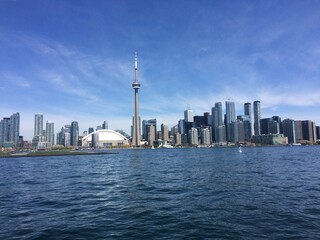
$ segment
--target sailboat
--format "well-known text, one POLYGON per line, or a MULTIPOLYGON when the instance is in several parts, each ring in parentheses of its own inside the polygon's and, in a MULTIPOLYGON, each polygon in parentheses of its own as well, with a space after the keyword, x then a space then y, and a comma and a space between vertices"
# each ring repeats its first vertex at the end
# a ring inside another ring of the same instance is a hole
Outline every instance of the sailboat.
POLYGON ((242 154, 242 149, 240 145, 238 150, 240 154, 241 152, 242 154))

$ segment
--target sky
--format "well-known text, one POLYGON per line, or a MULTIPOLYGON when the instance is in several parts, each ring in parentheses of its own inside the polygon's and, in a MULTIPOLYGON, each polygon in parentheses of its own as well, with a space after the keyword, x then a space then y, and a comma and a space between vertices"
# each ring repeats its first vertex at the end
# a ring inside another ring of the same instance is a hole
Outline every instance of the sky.
POLYGON ((109 129, 121 129, 130 134, 134 105, 134 92, 132 85, 134 78, 134 52, 138 53, 138 79, 141 84, 139 92, 139 112, 142 120, 157 118, 159 126, 162 122, 170 127, 175 126, 189 105, 195 115, 201 115, 205 112, 210 112, 215 102, 235 101, 237 115, 243 114, 243 104, 257 100, 261 102, 262 118, 277 116, 299 120, 311 120, 320 125, 320 1, 304 0, 256 1, 230 0, 225 1, 215 0, 76 0, 0 0, 0 118, 9 117, 15 112, 20 112, 20 135, 29 140, 33 137, 35 113, 43 113, 45 121, 54 121, 56 134, 65 125, 78 120, 81 132, 108 121, 109 129))

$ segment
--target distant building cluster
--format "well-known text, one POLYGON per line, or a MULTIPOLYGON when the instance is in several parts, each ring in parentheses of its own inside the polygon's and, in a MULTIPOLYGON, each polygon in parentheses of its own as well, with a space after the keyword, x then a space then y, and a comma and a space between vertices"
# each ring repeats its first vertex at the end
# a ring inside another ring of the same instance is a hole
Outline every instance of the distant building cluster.
MULTIPOLYGON (((223 112, 222 102, 215 103, 210 112, 206 112, 201 116, 193 116, 193 111, 189 108, 184 111, 184 118, 179 120, 170 130, 166 124, 161 124, 158 130, 157 118, 141 121, 139 116, 139 133, 141 129, 141 145, 148 146, 162 146, 168 144, 172 146, 219 146, 240 144, 245 145, 273 145, 296 144, 313 144, 320 140, 320 127, 310 120, 299 120, 287 119, 281 120, 280 116, 274 116, 266 118, 261 118, 261 105, 260 101, 253 102, 253 107, 251 103, 244 103, 244 115, 236 115, 235 110, 235 103, 231 101, 225 101, 225 112, 223 112)), ((77 121, 66 124, 55 136, 54 126, 54 122, 47 120, 44 127, 44 117, 42 113, 36 113, 34 120, 34 134, 31 145, 35 149, 50 149, 54 146, 75 147, 92 147, 129 146, 132 142, 130 136, 121 130, 109 130, 107 121, 105 121, 95 129, 91 127, 81 135, 79 133, 79 125, 77 121)), ((20 113, 15 113, 8 117, 4 117, 0 122, 0 147, 11 147, 13 148, 29 146, 20 134, 20 113)))
POLYGON ((225 112, 223 114, 222 103, 218 102, 212 107, 211 112, 206 112, 201 116, 193 116, 193 111, 189 108, 184 111, 184 118, 179 120, 177 125, 173 126, 169 132, 167 125, 161 124, 161 131, 157 131, 157 119, 142 120, 142 141, 148 145, 157 145, 161 142, 165 141, 172 145, 210 146, 214 145, 219 146, 239 144, 248 145, 272 145, 295 144, 314 144, 320 137, 320 129, 312 120, 299 120, 287 119, 281 120, 280 116, 274 116, 267 118, 261 118, 261 105, 260 101, 253 102, 253 108, 251 103, 244 103, 244 115, 236 115, 235 107, 235 103, 231 101, 225 101, 225 112))

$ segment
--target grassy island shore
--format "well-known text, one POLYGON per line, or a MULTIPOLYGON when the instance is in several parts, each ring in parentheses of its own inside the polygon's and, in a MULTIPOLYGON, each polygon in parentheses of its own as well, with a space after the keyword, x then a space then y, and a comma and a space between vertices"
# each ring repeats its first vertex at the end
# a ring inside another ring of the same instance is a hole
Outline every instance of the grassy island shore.
POLYGON ((95 155, 114 154, 119 154, 115 152, 97 151, 38 151, 40 152, 35 152, 9 153, 5 153, 0 154, 0 158, 8 158, 27 157, 39 157, 54 156, 58 156, 77 155, 95 155))

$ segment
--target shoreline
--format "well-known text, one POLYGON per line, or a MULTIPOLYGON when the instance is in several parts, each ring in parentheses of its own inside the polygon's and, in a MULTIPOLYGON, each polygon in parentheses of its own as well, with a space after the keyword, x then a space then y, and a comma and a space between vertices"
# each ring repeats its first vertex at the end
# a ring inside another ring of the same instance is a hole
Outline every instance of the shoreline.
POLYGON ((71 156, 88 155, 98 155, 115 154, 119 154, 115 152, 76 152, 72 151, 68 152, 54 152, 50 151, 50 152, 33 153, 21 154, 2 155, 0 155, 0 158, 10 158, 29 157, 41 157, 60 156, 71 156))

